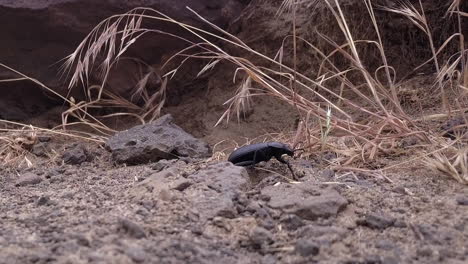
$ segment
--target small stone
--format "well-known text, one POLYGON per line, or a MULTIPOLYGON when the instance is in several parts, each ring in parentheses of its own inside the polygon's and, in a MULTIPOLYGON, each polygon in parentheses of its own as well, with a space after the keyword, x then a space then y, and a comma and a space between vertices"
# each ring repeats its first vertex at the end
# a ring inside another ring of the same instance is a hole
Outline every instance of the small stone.
POLYGON ((300 254, 300 255, 305 257, 308 256, 314 256, 318 255, 320 247, 319 246, 317 243, 309 239, 301 239, 296 242, 295 251, 300 254))
POLYGON ((149 215, 149 211, 145 208, 142 207, 142 208, 137 209, 135 213, 142 216, 147 216, 149 215))
POLYGON ((212 221, 212 223, 213 225, 223 229, 228 232, 232 232, 233 228, 226 220, 226 218, 220 217, 214 217, 212 221))
POLYGON ((178 180, 173 183, 173 189, 180 191, 182 191, 181 192, 190 187, 193 183, 187 180, 183 179, 179 180, 178 180))
POLYGON ((36 204, 38 206, 40 206, 48 204, 50 202, 50 198, 46 196, 41 196, 37 199, 36 204))
POLYGON ((468 206, 468 196, 459 196, 461 197, 457 197, 456 200, 458 205, 464 206, 468 206))
POLYGON ((169 201, 173 199, 173 195, 171 194, 170 190, 166 189, 162 189, 161 191, 160 189, 159 195, 159 199, 163 201, 169 201))
POLYGON ((466 223, 462 221, 455 223, 453 227, 455 227, 453 228, 461 232, 464 232, 465 230, 466 223))
POLYGON ((165 159, 161 159, 163 160, 160 160, 151 166, 151 169, 157 171, 157 172, 161 171, 169 166, 170 164, 169 160, 165 159))
POLYGON ((388 256, 384 257, 381 261, 381 264, 398 264, 402 262, 397 258, 393 256, 388 256))
POLYGON ((75 234, 71 237, 74 238, 76 240, 77 244, 86 247, 90 247, 91 243, 89 239, 85 236, 81 234, 75 234))
POLYGON ((360 219, 356 221, 356 224, 363 226, 366 226, 373 229, 380 229, 382 230, 387 228, 393 226, 396 220, 392 217, 387 215, 381 214, 370 213, 366 215, 364 219, 360 219))
POLYGON ((31 152, 32 153, 37 156, 41 157, 45 157, 48 150, 47 148, 47 144, 45 143, 39 142, 32 147, 31 152))
POLYGON ((441 248, 439 251, 439 260, 444 261, 442 260, 452 259, 457 257, 457 255, 456 251, 446 248, 441 248))
POLYGON ((273 241, 273 236, 271 232, 263 228, 259 227, 255 227, 250 233, 249 235, 250 239, 255 246, 259 246, 260 247, 263 245, 268 245, 272 243, 273 241))
POLYGON ((84 146, 80 145, 76 145, 71 148, 65 151, 63 155, 62 156, 63 161, 67 164, 76 165, 78 165, 88 160, 88 152, 84 146))
POLYGON ((329 151, 328 151, 324 153, 322 157, 322 159, 327 161, 331 161, 337 158, 337 153, 329 151))
POLYGON ((49 136, 39 136, 38 138, 39 142, 49 142, 51 139, 51 137, 49 136))
POLYGON ((24 174, 17 180, 17 181, 15 185, 19 187, 20 186, 34 185, 39 184, 42 180, 42 178, 36 174, 29 172, 24 174))
POLYGON ((283 215, 280 219, 281 224, 287 228, 285 229, 292 231, 296 230, 301 227, 304 226, 304 223, 301 218, 296 215, 292 214, 286 214, 288 215, 283 215))
POLYGON ((331 179, 335 177, 335 171, 330 169, 326 169, 321 172, 321 176, 328 179, 331 179))
POLYGON ((137 239, 145 238, 146 236, 146 234, 142 227, 131 221, 130 220, 121 218, 120 220, 119 218, 119 224, 121 228, 122 229, 129 235, 137 239))
POLYGON ((418 256, 423 257, 431 257, 433 252, 431 248, 427 247, 423 247, 425 248, 418 248, 416 252, 418 256))
POLYGON ((405 228, 407 227, 407 223, 403 220, 402 219, 398 219, 394 222, 393 226, 397 228, 405 228))
POLYGON ((405 195, 408 194, 406 190, 407 189, 402 186, 398 186, 394 188, 393 189, 392 191, 396 193, 403 194, 405 195))
POLYGON ((145 250, 142 248, 138 246, 130 246, 125 250, 125 254, 129 257, 135 262, 137 263, 141 263, 145 261, 147 259, 147 255, 145 250))
POLYGON ((318 218, 328 218, 336 215, 346 207, 348 203, 347 199, 340 195, 337 191, 330 189, 329 192, 323 194, 319 196, 307 199, 299 203, 298 207, 295 213, 302 218, 308 220, 315 220, 318 218))
POLYGON ((391 250, 395 248, 395 244, 389 240, 383 239, 378 241, 377 242, 375 246, 376 248, 386 250, 391 250))
POLYGON ((269 255, 265 255, 261 260, 261 264, 275 264, 279 262, 277 258, 277 257, 273 256, 275 255, 267 254, 269 255))
POLYGON ((368 255, 370 256, 366 256, 362 262, 358 262, 358 263, 375 264, 380 264, 381 262, 381 257, 377 255, 368 255))

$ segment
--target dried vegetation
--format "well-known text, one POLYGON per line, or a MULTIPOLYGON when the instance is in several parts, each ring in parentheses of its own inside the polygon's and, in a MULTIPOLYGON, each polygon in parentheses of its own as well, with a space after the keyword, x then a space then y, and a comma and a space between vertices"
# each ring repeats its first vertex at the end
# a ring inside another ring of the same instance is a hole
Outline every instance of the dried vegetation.
MULTIPOLYGON (((379 157, 399 153, 403 150, 420 153, 416 159, 425 161, 463 183, 467 183, 467 153, 464 149, 464 137, 459 137, 452 143, 441 139, 441 133, 424 128, 424 122, 466 112, 465 96, 468 86, 467 51, 462 30, 468 15, 461 11, 462 1, 456 0, 440 6, 445 8, 443 13, 429 16, 423 1, 400 2, 389 5, 378 5, 372 0, 340 1, 336 0, 312 1, 285 0, 280 3, 276 16, 285 20, 290 27, 274 57, 264 54, 234 35, 210 23, 192 10, 193 14, 213 28, 210 32, 177 21, 153 9, 137 8, 127 13, 111 17, 101 22, 65 60, 63 73, 70 78, 69 89, 80 86, 85 88, 86 101, 77 102, 72 98, 61 98, 71 106, 63 115, 62 130, 73 125, 88 125, 101 135, 106 136, 113 132, 102 120, 114 116, 130 115, 143 123, 156 119, 165 103, 167 83, 189 59, 198 59, 207 62, 200 75, 214 68, 222 61, 235 65, 234 79, 242 79, 232 98, 225 102, 226 108, 216 125, 224 121, 229 122, 234 115, 238 119, 254 107, 252 98, 256 96, 271 96, 288 103, 297 110, 300 117, 297 130, 285 135, 294 146, 303 150, 304 157, 332 151, 340 157, 332 164, 335 169, 363 168, 385 170, 382 166, 369 166, 379 157), (171 57, 158 69, 140 62, 144 70, 131 98, 123 98, 106 89, 109 74, 128 49, 142 36, 150 33, 169 35, 187 43, 188 47, 171 57), (434 85, 422 93, 436 95, 436 103, 440 102, 440 111, 429 115, 412 116, 402 104, 406 95, 402 84, 422 69, 431 73, 434 85), (401 41, 400 45, 392 44, 383 28, 386 21, 378 21, 388 15, 398 15, 418 32, 415 38, 401 41), (145 20, 176 24, 194 36, 190 40, 170 33, 145 27, 145 20), (101 85, 88 85, 89 74, 95 70, 101 72, 101 85), (116 108, 112 114, 96 117, 91 114, 95 108, 116 108), (157 78, 160 86, 156 92, 146 86, 150 78, 157 78), (419 142, 410 148, 402 147, 402 141, 412 138, 419 142), (426 45, 417 55, 410 56, 415 43, 426 45), (445 20, 448 27, 433 29, 434 24, 445 20), (398 46, 400 53, 390 50, 389 45, 398 46), (416 59, 421 54, 427 55, 424 62, 416 59), (179 63, 175 68, 168 68, 177 58, 179 63), (69 121, 70 116, 74 116, 74 122, 69 121), (328 26, 334 30, 324 31, 328 26), (310 25, 318 21, 323 24, 310 25), (400 63, 394 67, 391 62, 400 63)), ((29 78, 16 71, 21 78, 29 78)))

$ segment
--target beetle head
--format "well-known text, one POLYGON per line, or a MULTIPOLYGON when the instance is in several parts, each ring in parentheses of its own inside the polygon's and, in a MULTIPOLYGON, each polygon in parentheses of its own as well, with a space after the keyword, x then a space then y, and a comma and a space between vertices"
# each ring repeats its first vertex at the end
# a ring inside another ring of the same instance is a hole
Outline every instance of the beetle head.
POLYGON ((276 150, 281 153, 286 154, 290 156, 292 156, 294 155, 294 151, 287 145, 279 142, 271 142, 267 145, 270 147, 276 150))

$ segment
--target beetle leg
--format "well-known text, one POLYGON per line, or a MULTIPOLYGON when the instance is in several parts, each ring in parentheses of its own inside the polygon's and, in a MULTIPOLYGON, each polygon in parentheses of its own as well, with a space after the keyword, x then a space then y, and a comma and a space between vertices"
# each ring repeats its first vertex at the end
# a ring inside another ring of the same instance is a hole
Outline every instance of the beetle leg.
POLYGON ((241 162, 236 163, 233 165, 240 166, 245 166, 243 167, 248 166, 253 166, 254 164, 254 162, 250 161, 243 161, 241 162))
POLYGON ((275 158, 282 163, 287 165, 287 166, 291 173, 293 177, 293 179, 297 181, 298 180, 289 162, 285 160, 280 156, 282 155, 275 155, 275 158))
POLYGON ((257 162, 256 158, 258 150, 254 152, 254 154, 252 162, 254 164, 258 163, 257 162))

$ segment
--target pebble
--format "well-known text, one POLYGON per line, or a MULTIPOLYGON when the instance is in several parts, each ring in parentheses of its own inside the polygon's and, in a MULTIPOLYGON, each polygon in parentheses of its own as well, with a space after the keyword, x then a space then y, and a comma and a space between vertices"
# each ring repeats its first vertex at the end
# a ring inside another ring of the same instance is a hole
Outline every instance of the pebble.
POLYGON ((24 174, 17 180, 15 185, 19 187, 20 186, 34 185, 39 184, 42 180, 42 178, 36 174, 29 172, 24 174))
POLYGON ((40 196, 36 201, 36 205, 39 206, 46 205, 50 202, 50 198, 47 196, 40 196))
POLYGON ((468 206, 468 196, 459 196, 461 197, 457 197, 456 200, 458 205, 464 206, 468 206))
POLYGON ((69 149, 68 149, 63 153, 62 158, 63 160, 66 164, 77 165, 81 164, 89 159, 88 154, 88 153, 85 147, 81 145, 76 145, 69 149))
POLYGON ((304 223, 302 219, 296 215, 292 214, 285 214, 287 215, 283 215, 280 219, 281 224, 287 229, 292 231, 296 230, 301 227, 304 226, 304 223))
POLYGON ((267 245, 272 243, 273 241, 273 234, 269 231, 261 227, 256 227, 250 232, 249 236, 252 243, 256 246, 260 246, 267 244, 267 245))
POLYGON ((297 241, 295 247, 295 251, 300 254, 300 255, 305 257, 308 256, 315 256, 319 254, 320 248, 318 244, 312 240, 308 239, 301 239, 297 241))
POLYGON ((134 262, 139 263, 145 262, 146 258, 147 260, 147 255, 146 251, 142 248, 138 246, 130 246, 125 250, 125 254, 133 260, 134 262))
POLYGON ((173 189, 177 190, 182 192, 183 191, 188 188, 193 184, 192 182, 185 179, 180 179, 182 180, 178 180, 173 183, 173 189))
POLYGON ((119 218, 119 226, 129 235, 134 238, 138 239, 145 238, 146 236, 146 234, 142 227, 135 223, 127 219, 125 219, 121 218, 120 220, 119 218))
POLYGON ((396 219, 390 216, 383 214, 369 213, 363 218, 365 219, 358 219, 356 222, 357 225, 365 226, 374 229, 380 229, 382 230, 387 228, 393 226, 396 220, 396 219))

